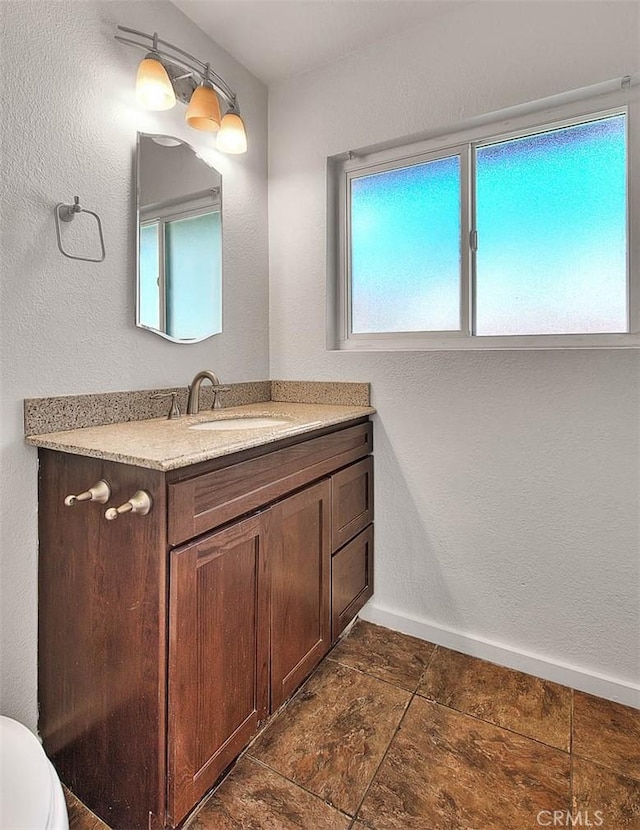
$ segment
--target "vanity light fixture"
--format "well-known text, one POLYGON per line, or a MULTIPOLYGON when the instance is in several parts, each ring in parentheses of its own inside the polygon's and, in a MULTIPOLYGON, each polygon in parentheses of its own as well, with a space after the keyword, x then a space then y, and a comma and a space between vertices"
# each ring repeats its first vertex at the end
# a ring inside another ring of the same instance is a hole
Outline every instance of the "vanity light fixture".
POLYGON ((221 111, 217 95, 209 80, 210 67, 207 63, 206 72, 206 78, 201 85, 194 90, 189 103, 185 117, 186 123, 194 129, 213 132, 217 132, 221 125, 221 111))
POLYGON ((171 109, 177 100, 189 105, 185 117, 188 125, 195 129, 216 133, 216 148, 223 153, 239 154, 247 151, 246 131, 239 109, 235 93, 224 80, 212 70, 209 63, 205 63, 175 45, 160 39, 157 33, 149 34, 118 25, 116 29, 134 37, 124 37, 117 33, 114 38, 122 43, 144 49, 148 53, 139 66, 136 85, 136 96, 141 105, 148 109, 157 110, 171 109), (226 112, 222 115, 220 103, 226 107, 226 112))
POLYGON ((136 96, 139 103, 146 109, 160 111, 171 109, 176 103, 176 97, 168 74, 157 51, 157 34, 153 35, 153 48, 139 64, 136 82, 136 96))
POLYGON ((246 152, 247 148, 247 140, 243 122, 239 114, 231 108, 222 119, 216 142, 217 149, 224 153, 233 154, 241 154, 246 152))

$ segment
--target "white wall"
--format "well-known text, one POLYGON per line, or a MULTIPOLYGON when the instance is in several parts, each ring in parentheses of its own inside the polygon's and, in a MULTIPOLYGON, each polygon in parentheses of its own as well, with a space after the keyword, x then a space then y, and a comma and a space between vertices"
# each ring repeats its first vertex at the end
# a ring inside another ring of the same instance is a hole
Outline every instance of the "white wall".
POLYGON ((640 683, 639 428, 639 356, 637 352, 557 351, 482 353, 344 353, 325 351, 326 158, 332 154, 457 122, 481 114, 640 70, 640 21, 638 3, 480 3, 461 6, 431 24, 269 89, 269 189, 271 376, 370 381, 378 414, 375 430, 376 478, 376 593, 368 616, 444 643, 640 704, 634 685, 640 683), (601 684, 598 674, 614 682, 601 684))
POLYGON ((2 28, 2 207, 0 328, 2 352, 0 501, 1 527, 0 711, 35 726, 36 720, 37 492, 36 450, 22 445, 22 398, 187 384, 196 371, 209 366, 227 382, 268 378, 268 321, 266 135, 267 89, 168 2, 0 2, 2 28), (224 333, 198 345, 177 345, 134 327, 134 193, 133 162, 137 130, 175 134, 200 148, 224 176, 224 333), (247 125, 250 152, 244 157, 223 156, 205 149, 209 140, 183 124, 184 107, 158 114, 141 113, 133 97, 136 67, 143 53, 114 41, 115 23, 158 33, 211 63, 236 91, 247 125), (108 258, 101 264, 76 263, 61 256, 56 247, 52 208, 58 202, 70 202, 75 194, 103 219, 108 258))

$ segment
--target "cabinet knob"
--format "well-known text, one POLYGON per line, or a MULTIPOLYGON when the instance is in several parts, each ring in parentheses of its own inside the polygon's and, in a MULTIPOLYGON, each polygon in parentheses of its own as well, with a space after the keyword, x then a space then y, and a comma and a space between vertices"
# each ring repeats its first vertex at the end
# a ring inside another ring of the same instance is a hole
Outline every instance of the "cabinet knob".
POLYGON ((149 493, 143 490, 139 490, 126 502, 117 508, 108 508, 105 512, 105 518, 110 521, 117 519, 119 515, 127 513, 135 513, 143 516, 148 514, 151 509, 152 503, 152 499, 149 493))
POLYGON ((111 495, 111 488, 107 481, 100 480, 86 491, 76 495, 71 494, 66 496, 64 500, 65 506, 70 507, 74 505, 78 502, 93 501, 103 504, 107 502, 111 495))

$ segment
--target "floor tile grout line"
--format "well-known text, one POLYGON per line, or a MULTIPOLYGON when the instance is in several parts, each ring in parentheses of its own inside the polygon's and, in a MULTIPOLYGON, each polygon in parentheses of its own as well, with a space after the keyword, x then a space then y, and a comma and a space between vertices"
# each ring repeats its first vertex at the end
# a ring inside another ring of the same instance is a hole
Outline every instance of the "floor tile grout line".
POLYGON ((369 792, 378 774, 398 733, 409 709, 416 695, 412 693, 405 707, 401 717, 393 734, 385 750, 379 763, 374 771, 359 803, 354 813, 354 820, 363 821, 358 819, 358 815, 369 792))
MULTIPOLYGON (((637 783, 640 783, 640 771, 637 773, 631 773, 627 770, 622 770, 600 759, 594 759, 594 758, 575 751, 574 742, 575 720, 575 694, 588 694, 572 688, 571 731, 571 753, 572 759, 579 759, 590 763, 608 772, 637 783)), ((595 695, 591 695, 599 700, 616 704, 616 701, 611 701, 607 698, 602 698, 595 695)))
POLYGON ((566 754, 570 754, 571 750, 573 710, 573 689, 567 687, 571 693, 570 718, 569 743, 569 749, 564 749, 545 742, 539 739, 502 725, 441 702, 418 691, 421 683, 437 653, 442 647, 434 643, 434 648, 425 668, 413 693, 424 699, 437 704, 453 711, 473 718, 481 722, 486 723, 495 727, 535 742, 551 749, 557 750, 566 754))
POLYGON ((574 752, 572 757, 577 760, 585 761, 596 766, 602 770, 633 782, 640 784, 640 773, 631 773, 609 765, 601 760, 597 760, 582 754, 574 752))
POLYGON ((573 743, 574 711, 574 689, 571 689, 570 702, 570 724, 569 747, 569 815, 573 816, 574 796, 574 766, 573 743))
MULTIPOLYGON (((522 675, 527 678, 541 681, 568 691, 573 692, 574 688, 564 684, 549 680, 539 675, 506 666, 506 665, 482 658, 476 656, 465 652, 460 652, 442 645, 426 641, 422 641, 427 645, 431 645, 435 648, 429 660, 430 663, 436 651, 442 650, 461 655, 469 658, 476 662, 501 669, 508 671, 506 672, 522 675)), ((596 695, 593 696, 606 700, 606 698, 600 698, 596 695)))
MULTIPOLYGON (((267 722, 264 727, 252 740, 240 757, 246 757, 271 771, 290 783, 326 804, 354 822, 356 821, 357 813, 380 766, 402 722, 410 704, 415 695, 415 691, 395 684, 352 666, 334 659, 329 653, 318 665, 312 673, 296 691, 292 697, 282 708, 273 719, 267 722), (258 740, 259 736, 268 730, 276 720, 280 718, 311 679, 321 668, 325 661, 329 661, 340 667, 353 671, 389 686, 397 691, 401 691, 409 696, 399 722, 391 737, 383 755, 381 762, 377 766, 367 786, 362 799, 359 803, 355 812, 351 814, 323 798, 318 793, 314 792, 298 782, 290 778, 281 771, 273 767, 263 760, 252 754, 251 750, 258 740)), ((426 665, 416 684, 416 689, 437 648, 435 644, 426 665)), ((215 788, 217 790, 228 776, 215 788)))
POLYGON ((264 761, 252 755, 246 755, 250 760, 258 764, 298 788, 335 810, 343 816, 351 820, 355 820, 355 815, 347 812, 308 788, 284 774, 264 761))
POLYGON ((568 807, 569 815, 573 815, 574 797, 574 789, 573 785, 574 771, 574 759, 573 755, 569 755, 569 803, 568 807))
MULTIPOLYGON (((351 820, 350 827, 355 823, 358 811, 372 783, 405 716, 411 702, 415 696, 415 691, 425 671, 430 664, 437 649, 435 644, 424 669, 417 681, 413 691, 381 678, 350 665, 337 660, 328 654, 314 670, 310 676, 296 691, 294 695, 287 703, 283 710, 289 706, 325 662, 329 661, 340 667, 353 671, 389 686, 397 691, 404 692, 408 697, 401 717, 391 737, 380 762, 376 767, 366 788, 365 792, 354 813, 350 814, 298 782, 290 778, 281 771, 251 753, 252 748, 257 742, 258 734, 254 738, 244 752, 242 757, 246 757, 268 769, 293 785, 326 804, 351 820)), ((266 730, 273 724, 269 722, 259 734, 266 730)), ((282 713, 282 712, 278 712, 278 719, 282 713)))
POLYGON ((220 788, 224 785, 233 773, 238 765, 246 758, 253 761, 257 761, 270 770, 291 783, 300 786, 266 764, 251 754, 252 747, 256 744, 263 733, 272 725, 274 721, 280 718, 288 707, 317 669, 317 666, 310 676, 278 710, 271 719, 264 721, 261 727, 248 744, 230 764, 223 772, 220 777, 214 784, 211 789, 207 791, 190 815, 189 821, 185 826, 185 830, 188 830, 188 825, 208 799, 216 794, 220 788))
POLYGON ((420 687, 422 681, 429 669, 440 647, 435 644, 432 652, 422 673, 421 674, 413 694, 417 694, 420 687))
POLYGON ((569 747, 569 751, 571 755, 573 752, 574 720, 575 702, 575 690, 571 688, 570 703, 570 728, 569 747))
POLYGON ((454 707, 416 692, 416 696, 430 703, 440 706, 458 714, 469 717, 478 722, 486 724, 505 731, 509 733, 533 742, 547 748, 561 753, 568 756, 570 751, 547 743, 541 740, 522 733, 514 729, 500 725, 454 707))
POLYGON ((284 717, 286 712, 307 686, 315 675, 319 673, 325 662, 328 656, 325 656, 313 669, 307 678, 299 685, 288 699, 281 704, 276 711, 268 715, 261 725, 259 729, 242 752, 237 759, 238 760, 245 755, 249 754, 251 747, 258 742, 259 738, 266 732, 279 720, 284 717))
MULTIPOLYGON (((333 657, 327 656, 326 660, 332 662, 345 668, 347 668, 372 678, 409 694, 414 694, 415 690, 384 679, 372 673, 343 662, 333 657)), ((416 688, 419 684, 422 674, 416 684, 416 688)))

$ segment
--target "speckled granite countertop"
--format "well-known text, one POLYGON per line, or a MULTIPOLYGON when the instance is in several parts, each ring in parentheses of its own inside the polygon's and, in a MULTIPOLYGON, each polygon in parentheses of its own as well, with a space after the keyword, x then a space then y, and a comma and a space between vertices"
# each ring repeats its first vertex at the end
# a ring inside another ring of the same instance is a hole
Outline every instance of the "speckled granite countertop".
POLYGON ((168 471, 317 430, 329 426, 368 416, 376 412, 374 408, 366 406, 289 403, 270 401, 214 411, 210 410, 193 416, 184 416, 176 420, 158 419, 135 421, 27 436, 25 440, 31 445, 164 471, 168 471), (194 425, 208 421, 252 417, 278 418, 286 422, 262 428, 238 429, 219 431, 188 428, 194 425))

